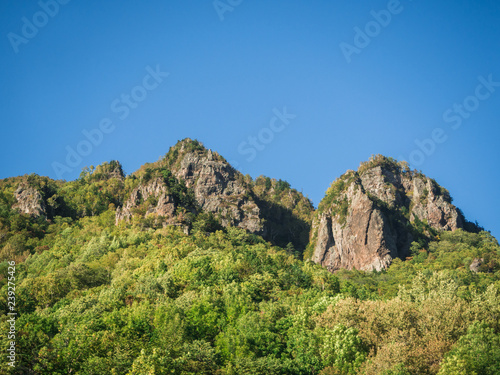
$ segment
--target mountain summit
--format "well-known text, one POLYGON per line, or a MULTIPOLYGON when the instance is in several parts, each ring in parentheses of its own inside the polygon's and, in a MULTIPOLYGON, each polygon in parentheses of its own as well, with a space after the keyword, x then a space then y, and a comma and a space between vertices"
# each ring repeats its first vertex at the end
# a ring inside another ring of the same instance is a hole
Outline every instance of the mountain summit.
POLYGON ((235 169, 217 152, 207 149, 199 141, 186 138, 170 148, 169 152, 157 162, 145 165, 132 175, 136 186, 125 198, 123 206, 118 208, 116 215, 117 223, 121 220, 130 218, 144 202, 150 201, 143 213, 144 217, 150 215, 163 216, 167 223, 183 225, 188 229, 190 222, 189 214, 196 215, 202 212, 212 215, 222 227, 235 226, 246 230, 251 233, 260 235, 275 244, 284 247, 290 244, 295 250, 303 251, 307 244, 312 216, 314 208, 311 202, 286 182, 261 176, 254 180, 249 176, 245 176, 235 169))
POLYGON ((394 258, 405 259, 411 255, 411 248, 413 241, 422 244, 442 230, 451 231, 466 227, 467 230, 476 231, 476 226, 466 221, 461 211, 454 206, 448 191, 420 172, 410 170, 407 163, 378 155, 373 157, 367 162, 362 163, 357 171, 348 171, 333 183, 320 203, 314 218, 308 254, 314 262, 319 263, 331 271, 340 269, 379 270, 386 268, 394 258))

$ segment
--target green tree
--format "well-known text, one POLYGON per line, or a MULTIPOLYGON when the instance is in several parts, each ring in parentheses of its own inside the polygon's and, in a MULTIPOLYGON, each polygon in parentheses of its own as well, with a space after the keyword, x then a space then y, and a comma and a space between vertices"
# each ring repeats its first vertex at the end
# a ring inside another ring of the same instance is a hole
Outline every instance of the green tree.
POLYGON ((500 373, 500 335, 483 323, 475 321, 469 328, 467 334, 460 338, 458 342, 445 357, 443 364, 438 375, 492 375, 500 373))

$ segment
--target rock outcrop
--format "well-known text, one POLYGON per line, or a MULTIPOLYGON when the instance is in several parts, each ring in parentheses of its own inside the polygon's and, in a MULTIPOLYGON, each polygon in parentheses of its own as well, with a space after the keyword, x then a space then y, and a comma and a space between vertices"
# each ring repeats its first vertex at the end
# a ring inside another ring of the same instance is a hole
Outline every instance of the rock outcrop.
POLYGON ((206 149, 196 141, 186 139, 174 146, 177 151, 177 157, 175 161, 171 161, 169 166, 173 173, 179 180, 184 181, 187 187, 193 189, 195 198, 201 209, 215 214, 220 217, 223 226, 236 226, 247 230, 252 233, 264 234, 264 229, 261 220, 261 213, 251 194, 251 189, 244 183, 242 175, 238 172, 217 153, 206 149))
POLYGON ((116 211, 116 223, 122 220, 129 220, 134 213, 136 213, 135 209, 142 203, 149 200, 149 204, 143 215, 147 216, 151 214, 165 218, 166 222, 169 223, 173 222, 175 215, 176 206, 174 198, 168 191, 166 186, 160 178, 155 178, 154 180, 145 185, 140 185, 134 189, 122 207, 118 207, 116 211))
POLYGON ((474 258, 472 262, 469 267, 470 271, 476 273, 480 272, 481 268, 481 267, 484 263, 484 259, 482 258, 474 258))
POLYGON ((195 204, 185 207, 188 211, 194 212, 203 211, 211 213, 218 218, 223 226, 236 226, 257 234, 264 234, 263 226, 261 222, 260 209, 252 198, 251 189, 244 183, 243 176, 232 167, 217 153, 206 149, 197 141, 185 139, 173 146, 164 158, 155 163, 144 165, 141 169, 134 173, 134 177, 140 180, 139 186, 134 189, 122 207, 117 209, 116 216, 117 223, 121 220, 130 218, 139 205, 150 197, 154 197, 154 205, 149 205, 145 215, 153 214, 165 216, 168 220, 172 221, 177 205, 186 206, 185 202, 173 195, 173 190, 180 190, 173 187, 168 187, 165 179, 175 178, 174 184, 193 194, 195 204), (156 177, 150 182, 150 175, 159 176, 164 174, 165 178, 156 177))
POLYGON ((96 167, 92 174, 93 180, 106 180, 114 178, 122 181, 125 177, 122 166, 117 160, 113 160, 109 162, 105 162, 101 164, 96 167))
POLYGON ((311 218, 314 209, 310 201, 284 181, 260 177, 255 180, 243 175, 232 167, 224 158, 214 151, 207 149, 198 141, 187 138, 179 142, 169 150, 165 157, 154 163, 144 165, 129 178, 135 179, 138 184, 127 196, 122 206, 117 208, 116 215, 116 222, 129 219, 135 214, 165 216, 169 223, 179 222, 174 217, 180 205, 193 214, 201 212, 211 213, 224 227, 233 226, 244 229, 251 233, 261 235, 267 240, 284 247, 293 244, 287 248, 302 251, 307 244, 311 218), (193 197, 193 204, 186 204, 186 199, 176 196, 174 191, 185 189, 185 198, 193 197), (142 204, 149 199, 151 204, 142 204), (168 187, 167 181, 171 182, 168 187))
POLYGON ((26 214, 36 218, 41 216, 45 217, 47 215, 46 210, 46 206, 44 202, 41 194, 38 190, 33 187, 23 183, 21 183, 18 187, 14 193, 14 197, 16 198, 17 202, 11 207, 14 209, 23 214, 26 214))
POLYGON ((410 255, 410 246, 413 241, 430 236, 434 230, 453 230, 464 227, 464 219, 459 210, 451 204, 451 199, 447 190, 439 186, 434 180, 414 171, 410 171, 405 163, 398 163, 392 159, 378 156, 362 164, 357 172, 349 171, 333 183, 318 208, 313 224, 309 253, 313 261, 322 265, 332 272, 339 269, 380 270, 388 267, 393 259, 397 257, 403 260, 410 255))

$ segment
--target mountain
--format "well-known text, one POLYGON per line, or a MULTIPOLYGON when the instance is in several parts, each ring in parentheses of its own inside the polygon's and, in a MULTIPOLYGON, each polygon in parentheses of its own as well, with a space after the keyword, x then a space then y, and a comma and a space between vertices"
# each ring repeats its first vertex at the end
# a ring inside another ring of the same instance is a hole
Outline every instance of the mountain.
POLYGON ((295 251, 303 251, 307 244, 314 207, 310 201, 286 182, 261 176, 255 180, 238 172, 217 152, 207 149, 199 142, 188 138, 178 142, 159 162, 144 165, 130 177, 138 184, 127 197, 122 207, 117 210, 117 222, 124 219, 130 219, 132 212, 140 207, 142 202, 152 200, 144 215, 164 216, 168 222, 184 226, 186 230, 190 228, 193 218, 188 216, 204 212, 212 215, 222 227, 235 226, 246 230, 251 233, 260 235, 273 243, 284 247, 288 245, 295 251))
POLYGON ((143 164, 140 169, 126 177, 119 162, 115 161, 84 169, 78 180, 65 183, 33 175, 15 178, 12 208, 24 214, 52 219, 56 216, 76 218, 97 215, 111 207, 115 210, 115 224, 125 221, 140 222, 143 227, 180 226, 188 234, 192 229, 209 231, 234 226, 260 236, 269 241, 322 265, 332 272, 339 269, 380 270, 387 268, 395 258, 405 259, 411 256, 412 243, 426 244, 441 231, 464 229, 478 233, 480 228, 466 220, 460 210, 453 205, 448 191, 420 172, 410 170, 407 164, 379 155, 361 164, 357 171, 349 171, 334 181, 316 210, 310 201, 286 182, 261 176, 254 180, 236 170, 217 152, 207 149, 199 141, 186 138, 170 148, 167 154, 156 162, 143 164))
POLYGON ((313 261, 322 265, 332 272, 339 269, 380 270, 387 268, 395 258, 405 259, 411 256, 410 250, 413 241, 424 245, 441 231, 452 231, 465 227, 469 230, 478 231, 477 227, 466 221, 461 211, 453 205, 449 192, 434 180, 425 176, 421 172, 411 171, 406 163, 399 163, 393 159, 378 155, 373 157, 367 162, 362 163, 357 171, 350 170, 333 182, 319 206, 312 225, 311 240, 306 257, 310 257, 313 261))
POLYGON ((262 237, 274 244, 287 248, 292 252, 302 253, 307 245, 314 208, 310 200, 284 181, 261 176, 254 180, 249 176, 245 176, 236 170, 217 152, 206 149, 200 142, 186 138, 170 148, 169 152, 157 162, 144 164, 140 169, 125 177, 122 167, 118 161, 105 162, 101 165, 84 169, 78 180, 65 183, 34 175, 11 179, 16 186, 14 194, 15 202, 12 207, 18 211, 32 216, 52 219, 56 216, 67 216, 74 218, 97 215, 108 209, 110 204, 116 209, 115 222, 118 226, 121 221, 140 220, 145 227, 170 225, 182 227, 187 233, 194 228, 215 229, 213 228, 235 226, 262 237))
POLYGON ((261 176, 253 179, 236 171, 219 154, 188 138, 171 147, 166 155, 126 176, 117 160, 85 168, 76 181, 58 181, 34 174, 0 180, 0 325, 0 345, 7 349, 0 374, 205 374, 272 375, 499 374, 500 355, 500 246, 490 233, 467 221, 452 203, 449 193, 429 178, 388 157, 377 156, 334 182, 316 211, 309 200, 284 181, 261 176))

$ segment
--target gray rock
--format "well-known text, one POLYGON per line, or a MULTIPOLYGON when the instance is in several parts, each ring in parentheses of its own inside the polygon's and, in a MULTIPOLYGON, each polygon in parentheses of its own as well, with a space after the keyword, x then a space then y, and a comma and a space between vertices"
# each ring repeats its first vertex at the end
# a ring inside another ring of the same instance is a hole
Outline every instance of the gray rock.
POLYGON ((164 183, 161 179, 157 178, 144 185, 141 185, 134 189, 122 207, 117 208, 115 217, 117 225, 120 220, 130 220, 134 210, 141 202, 146 200, 151 196, 155 197, 157 202, 155 206, 150 206, 145 214, 145 216, 151 215, 162 216, 169 222, 173 222, 176 208, 173 197, 167 193, 167 189, 164 183))
MULTIPOLYGON (((193 189, 196 202, 202 210, 212 213, 220 217, 222 226, 236 226, 247 230, 252 233, 264 234, 263 227, 261 220, 260 209, 251 197, 251 191, 243 182, 240 174, 215 152, 205 149, 200 145, 199 149, 192 149, 193 140, 185 139, 174 146, 177 158, 166 165, 164 160, 156 163, 155 167, 167 167, 178 180, 185 183, 188 188, 193 189)), ((141 200, 145 200, 152 195, 158 199, 157 205, 150 208, 146 214, 162 215, 168 218, 173 223, 176 207, 172 196, 168 195, 167 189, 162 179, 156 179, 144 185, 139 185, 121 207, 116 210, 116 224, 121 220, 129 220, 141 200)))
POLYGON ((11 207, 21 213, 29 215, 36 218, 39 217, 45 217, 47 216, 45 203, 44 202, 41 193, 34 188, 23 183, 18 186, 18 187, 14 193, 17 202, 11 207))
POLYGON ((480 268, 484 261, 484 259, 482 258, 475 258, 472 262, 469 268, 470 270, 471 271, 476 273, 480 271, 480 268))
POLYGON ((263 234, 263 226, 261 222, 260 209, 251 197, 251 190, 243 183, 241 174, 216 153, 211 150, 196 152, 184 152, 182 143, 180 150, 181 157, 179 165, 172 168, 173 174, 180 180, 185 181, 187 187, 193 189, 197 203, 204 210, 221 216, 223 226, 236 226, 247 230, 252 233, 263 234))
POLYGON ((378 156, 369 162, 362 164, 358 172, 350 171, 341 177, 342 182, 326 193, 336 195, 325 200, 329 205, 321 204, 314 220, 311 235, 313 250, 311 259, 332 271, 340 269, 379 270, 387 268, 395 257, 403 259, 409 256, 410 243, 414 240, 410 228, 420 221, 427 223, 430 228, 441 230, 455 230, 463 227, 463 217, 452 203, 447 191, 438 186, 434 181, 416 172, 404 171, 402 167, 393 160, 378 156), (345 185, 342 189, 338 187, 345 185))

